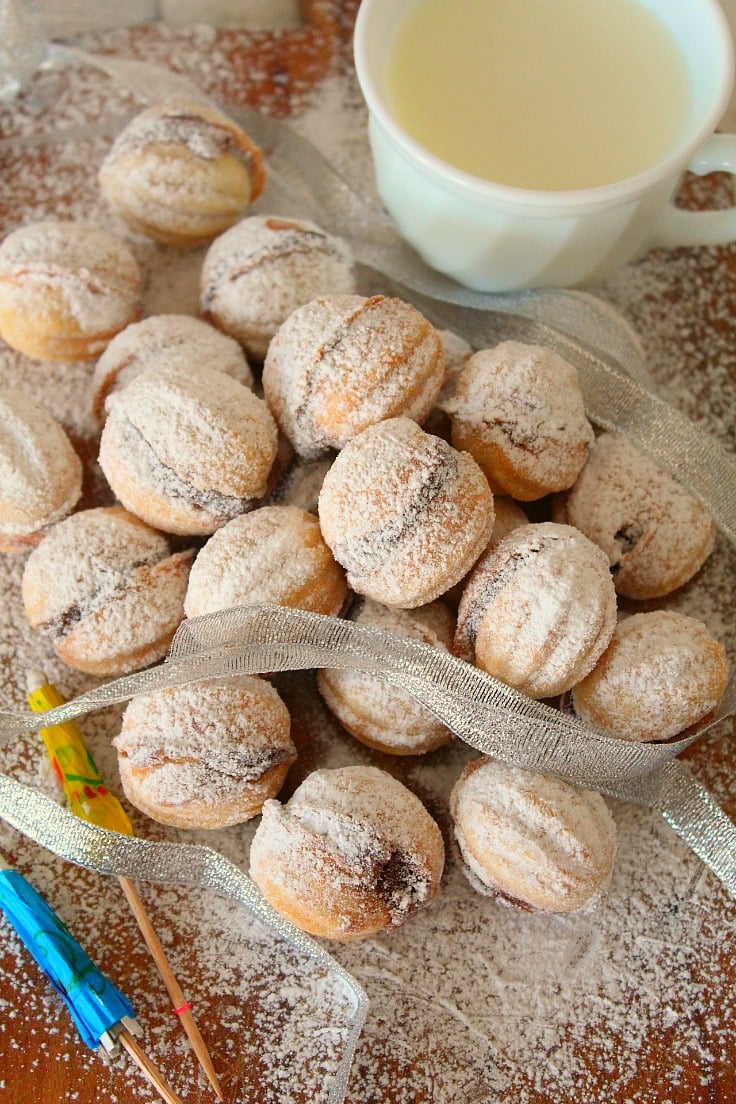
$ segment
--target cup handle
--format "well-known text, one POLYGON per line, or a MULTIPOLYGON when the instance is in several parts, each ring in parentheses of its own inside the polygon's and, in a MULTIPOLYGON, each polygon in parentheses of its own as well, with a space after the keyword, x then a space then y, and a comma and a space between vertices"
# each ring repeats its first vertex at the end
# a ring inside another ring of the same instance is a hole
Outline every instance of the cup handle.
MULTIPOLYGON (((691 212, 669 205, 658 222, 649 247, 665 247, 719 245, 736 240, 736 208, 715 211, 691 212)), ((722 170, 736 175, 736 134, 715 134, 698 151, 688 166, 688 170, 700 176, 722 170)))

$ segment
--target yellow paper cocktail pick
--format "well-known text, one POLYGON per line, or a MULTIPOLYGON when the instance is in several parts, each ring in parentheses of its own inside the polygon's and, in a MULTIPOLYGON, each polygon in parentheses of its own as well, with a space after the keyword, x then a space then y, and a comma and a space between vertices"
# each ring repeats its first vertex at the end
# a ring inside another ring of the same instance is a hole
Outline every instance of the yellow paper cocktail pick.
MULTIPOLYGON (((113 831, 128 835, 134 835, 133 827, 119 800, 106 787, 92 756, 86 746, 78 726, 73 720, 41 729, 40 733, 58 781, 64 791, 69 809, 82 819, 113 831)), ((28 702, 33 711, 42 712, 63 704, 64 700, 56 688, 46 682, 40 673, 32 672, 29 676, 29 689, 28 702)))

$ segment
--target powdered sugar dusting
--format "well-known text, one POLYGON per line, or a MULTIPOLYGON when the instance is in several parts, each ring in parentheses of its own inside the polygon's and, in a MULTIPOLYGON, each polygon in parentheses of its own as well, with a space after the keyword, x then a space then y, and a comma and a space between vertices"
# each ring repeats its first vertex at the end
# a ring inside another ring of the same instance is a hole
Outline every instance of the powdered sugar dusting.
POLYGON ((562 501, 560 512, 564 519, 581 530, 607 554, 613 571, 617 592, 634 598, 658 597, 678 588, 696 573, 712 550, 715 538, 715 524, 704 507, 669 476, 624 438, 603 433, 596 441, 587 464, 575 485, 562 501))
POLYGON ((571 486, 583 465, 593 438, 593 430, 585 415, 582 395, 574 367, 549 350, 514 342, 503 342, 491 350, 482 350, 471 356, 457 377, 453 398, 443 405, 451 417, 453 440, 458 447, 467 448, 484 469, 492 485, 525 500, 540 498, 545 494, 571 486))
POLYGON ((310 458, 330 448, 340 448, 362 430, 380 420, 402 414, 420 421, 430 412, 444 379, 444 356, 437 332, 413 305, 391 297, 334 295, 317 298, 292 313, 271 342, 264 366, 263 381, 265 395, 279 423, 299 454, 310 458))
POLYGON ((386 604, 409 608, 429 602, 452 587, 472 566, 491 534, 493 519, 492 497, 483 474, 468 454, 458 452, 441 439, 425 433, 410 419, 402 416, 370 426, 350 441, 338 455, 324 481, 319 501, 321 529, 337 560, 347 569, 349 584, 358 592, 386 604))
POLYGON ((140 279, 136 262, 124 242, 97 227, 80 223, 43 221, 22 227, 4 239, 0 248, 0 281, 5 302, 21 309, 31 296, 35 310, 42 316, 53 306, 58 309, 54 300, 47 301, 47 288, 56 293, 83 334, 106 333, 127 324, 137 312, 140 293, 140 279))
POLYGON ((598 794, 578 789, 560 781, 493 761, 476 760, 468 766, 451 793, 450 804, 456 838, 472 879, 480 883, 481 891, 504 894, 523 906, 561 912, 594 909, 609 884, 616 850, 616 827, 604 800, 598 794))
POLYGON ((0 541, 9 537, 24 537, 63 517, 71 511, 81 495, 82 483, 82 465, 63 429, 47 410, 18 391, 1 391, 0 397, 0 541))
MULTIPOLYGON (((732 956, 736 911, 720 886, 654 812, 614 802, 620 846, 609 894, 594 914, 569 917, 519 915, 471 891, 463 874, 448 823, 447 795, 472 751, 458 743, 416 760, 377 755, 345 735, 323 706, 309 677, 287 676, 278 682, 292 709, 301 758, 291 785, 313 767, 381 762, 421 796, 442 826, 449 853, 440 897, 403 927, 362 944, 331 947, 332 953, 362 982, 372 1002, 348 1090, 348 1104, 485 1104, 493 1100, 540 1104, 566 1100, 589 1104, 708 1104, 733 1097, 736 1038, 732 956)), ((339 985, 229 900, 179 887, 143 887, 145 902, 177 975, 183 979, 232 1100, 323 1104, 345 1034, 346 1010, 339 985)), ((241 104, 249 95, 271 114, 286 115, 366 194, 372 190, 363 110, 351 70, 323 32, 301 31, 298 70, 274 69, 274 37, 252 38, 199 26, 111 31, 85 37, 85 46, 168 64, 224 103, 241 104)), ((733 247, 653 253, 609 282, 603 291, 638 331, 659 389, 733 451, 736 445, 733 247)), ((93 176, 121 125, 141 104, 93 69, 40 73, 30 96, 1 114, 4 136, 37 135, 53 124, 66 139, 29 151, 4 147, 3 233, 28 219, 74 217, 110 224, 93 176)), ((0 824, 0 846, 55 906, 108 973, 133 999, 149 1052, 184 1099, 210 1099, 120 894, 108 880, 64 863, 0 824)), ((17 940, 2 927, 2 968, 13 981, 0 1018, 0 1079, 7 1104, 22 1104, 54 1083, 64 1104, 90 1098, 149 1104, 152 1090, 129 1066, 108 1068, 83 1048, 55 996, 44 986, 17 940)), ((23 703, 27 668, 41 665, 68 697, 90 686, 90 679, 61 664, 43 638, 29 633, 19 595, 24 558, 0 560, 0 663, 8 702, 23 703)), ((45 402, 93 456, 98 432, 86 400, 89 366, 40 364, 1 348, 2 380, 45 402)), ((736 553, 721 539, 696 579, 667 599, 667 605, 702 619, 736 657, 733 587, 736 553)), ((197 311, 198 254, 176 255, 134 240, 133 249, 148 278, 147 311, 197 311)), ((736 785, 723 725, 689 753, 695 769, 727 810, 736 814, 736 785)), ((245 867, 255 824, 212 833, 167 830, 130 809, 138 835, 208 843, 245 867)), ((31 737, 2 749, 3 769, 55 796, 55 784, 31 737)), ((121 724, 118 709, 85 718, 84 734, 111 786, 118 784, 110 740, 121 724)), ((707 180, 689 188, 689 202, 729 204, 730 188, 707 180)))

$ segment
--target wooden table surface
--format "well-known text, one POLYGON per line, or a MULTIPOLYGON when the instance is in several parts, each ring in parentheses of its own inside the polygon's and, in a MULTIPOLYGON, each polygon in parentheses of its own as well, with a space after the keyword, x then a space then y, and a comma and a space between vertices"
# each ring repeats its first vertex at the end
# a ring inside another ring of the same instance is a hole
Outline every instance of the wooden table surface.
MULTIPOLYGON (((472 894, 458 874, 443 796, 469 754, 461 747, 437 752, 425 766, 369 755, 329 721, 310 685, 288 677, 280 684, 291 706, 300 758, 285 793, 318 764, 370 760, 394 772, 423 796, 443 828, 448 846, 447 906, 409 932, 335 954, 364 983, 373 1001, 346 1097, 348 1104, 466 1104, 496 1100, 545 1104, 732 1104, 736 1099, 736 967, 732 953, 736 904, 654 814, 620 808, 623 864, 601 920, 586 918, 583 929, 538 922, 539 987, 532 984, 535 966, 519 963, 515 982, 497 961, 492 984, 484 974, 495 948, 531 945, 526 917, 497 918, 498 906, 472 894), (581 986, 610 1001, 588 1002, 545 962, 571 931, 588 957, 578 972, 581 986), (548 1014, 553 1041, 541 1029, 548 1014)), ((282 944, 229 904, 181 889, 148 886, 141 889, 220 1072, 228 1101, 267 1104, 324 1100, 344 1019, 324 980, 299 984, 304 965, 282 944), (312 998, 319 1008, 305 1026, 299 1018, 312 998)), ((736 249, 681 250, 676 258, 647 258, 601 291, 638 330, 657 382, 733 452, 736 399, 736 249)), ((135 52, 207 83, 207 91, 225 106, 249 105, 294 121, 322 86, 356 97, 349 50, 356 4, 316 0, 303 6, 303 26, 280 31, 166 32, 152 26, 99 38, 104 52, 135 52)), ((0 1098, 8 1104, 139 1104, 156 1098, 130 1064, 107 1067, 82 1046, 64 1010, 6 926, 0 924, 0 1098)), ((155 972, 114 881, 64 863, 0 823, 0 851, 30 877, 134 1004, 146 1032, 144 1043, 186 1102, 201 1104, 215 1097, 196 1072, 155 972)), ((48 74, 17 103, 0 111, 0 236, 24 220, 79 210, 78 180, 63 158, 25 144, 15 156, 7 143, 50 126, 39 106, 52 100, 66 121, 82 125, 109 104, 99 85, 48 74), (69 172, 68 190, 56 183, 44 193, 44 174, 69 172)), ((68 697, 87 687, 90 680, 65 669, 24 626, 17 593, 22 563, 2 564, 0 668, 6 705, 22 705, 24 673, 32 662, 43 664, 68 697)), ((736 815, 734 729, 726 724, 687 755, 730 815, 736 815)), ((0 352, 0 385, 20 383, 53 404, 55 395, 84 394, 85 370, 65 376, 0 352)), ((731 633, 730 550, 723 548, 715 572, 692 586, 712 621, 731 633)), ((108 499, 94 462, 97 440, 66 407, 60 412, 87 464, 84 506, 108 499)), ((33 745, 0 748, 0 769, 52 792, 53 782, 32 760, 33 745)), ((90 717, 84 729, 98 760, 114 780, 115 762, 108 743, 120 715, 90 717)), ((251 826, 219 834, 214 843, 246 868, 251 826)), ((690 204, 727 202, 722 178, 685 193, 690 204)), ((160 827, 133 813, 137 833, 154 838, 183 838, 160 827)))

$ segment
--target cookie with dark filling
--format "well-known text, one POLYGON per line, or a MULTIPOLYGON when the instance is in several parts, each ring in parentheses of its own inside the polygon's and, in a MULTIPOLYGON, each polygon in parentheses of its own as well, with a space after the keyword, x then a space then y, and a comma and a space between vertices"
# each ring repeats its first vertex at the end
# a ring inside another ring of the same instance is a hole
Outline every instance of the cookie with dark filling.
POLYGON ((290 737, 290 714, 276 690, 265 680, 251 675, 225 679, 211 679, 140 695, 129 703, 123 716, 121 732, 114 738, 123 790, 132 804, 157 822, 183 828, 220 828, 245 821, 259 814, 265 801, 277 794, 297 753, 290 737))
POLYGON ((272 338, 293 311, 319 296, 353 294, 356 287, 352 256, 347 243, 309 220, 271 215, 253 215, 245 218, 216 239, 209 248, 202 268, 200 305, 203 318, 239 341, 254 360, 263 361, 272 338))
POLYGON ((191 551, 171 553, 167 539, 121 507, 102 507, 78 512, 57 523, 28 558, 22 580, 23 603, 30 625, 46 635, 59 657, 70 666, 94 675, 111 676, 139 669, 163 657, 184 614, 183 603, 192 557, 191 551))
POLYGON ((151 107, 137 115, 119 135, 102 163, 98 178, 102 194, 112 210, 134 229, 156 241, 179 247, 194 246, 211 240, 236 222, 264 188, 265 172, 262 151, 235 122, 219 111, 202 105, 183 103, 151 107))
POLYGON ((472 354, 456 378, 453 393, 444 406, 451 416, 452 442, 458 449, 467 449, 481 466, 494 492, 523 501, 531 501, 572 486, 586 460, 593 437, 593 430, 585 415, 582 393, 574 366, 548 348, 508 341, 472 354))
POLYGON ((209 534, 250 508, 267 492, 269 476, 277 454, 277 428, 262 399, 234 379, 208 366, 172 363, 143 371, 126 388, 107 399, 108 415, 101 438, 99 460, 107 480, 121 503, 148 523, 167 532, 181 534, 209 534))
POLYGON ((250 874, 272 906, 298 927, 314 935, 345 942, 359 940, 386 929, 398 927, 431 902, 439 891, 444 861, 444 846, 440 829, 418 798, 388 773, 371 766, 350 766, 331 770, 318 770, 307 777, 284 806, 274 800, 264 803, 263 816, 252 843, 250 855, 250 874))
POLYGON ((606 433, 597 438, 586 463, 574 485, 555 505, 556 516, 585 533, 608 557, 618 594, 635 599, 661 597, 682 586, 694 576, 713 550, 716 532, 715 522, 704 506, 652 460, 632 444, 625 436, 606 433))
POLYGON ((552 697, 569 689, 593 668, 610 641, 616 625, 616 597, 606 558, 598 547, 574 527, 551 523, 520 525, 484 553, 467 582, 460 601, 455 642, 456 653, 493 676, 534 698, 552 697))
POLYGON ((494 521, 493 498, 485 476, 469 454, 459 452, 440 438, 427 434, 414 421, 404 417, 383 421, 364 430, 342 449, 325 477, 318 501, 321 530, 337 561, 346 569, 349 584, 356 592, 389 606, 412 608, 426 604, 447 591, 468 572, 488 542, 494 521))
POLYGON ((413 305, 396 298, 378 295, 366 298, 360 296, 332 295, 316 299, 295 310, 278 330, 268 349, 263 372, 264 395, 277 421, 299 455, 310 457, 341 447, 370 425, 402 415, 421 423, 429 414, 442 387, 445 368, 444 351, 437 331, 413 305))

